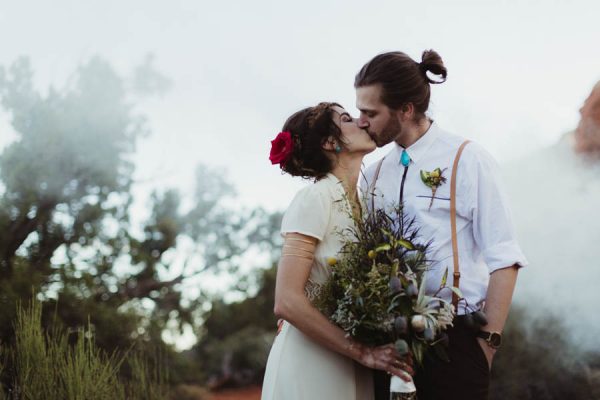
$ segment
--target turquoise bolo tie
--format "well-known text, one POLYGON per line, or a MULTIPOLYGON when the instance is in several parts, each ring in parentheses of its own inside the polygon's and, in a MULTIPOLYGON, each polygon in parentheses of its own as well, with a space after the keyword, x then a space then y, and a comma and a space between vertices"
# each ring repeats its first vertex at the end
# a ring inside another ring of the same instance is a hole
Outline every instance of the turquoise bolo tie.
MULTIPOLYGON (((400 163, 405 167, 400 186, 399 203, 401 205, 403 205, 404 189, 404 185, 408 170, 409 165, 411 160, 409 154, 405 151, 407 150, 403 149, 400 159, 400 163)), ((401 224, 403 223, 402 221, 401 224)))
POLYGON ((400 159, 401 164, 405 167, 408 167, 410 163, 411 160, 409 155, 408 154, 404 148, 403 150, 400 159))

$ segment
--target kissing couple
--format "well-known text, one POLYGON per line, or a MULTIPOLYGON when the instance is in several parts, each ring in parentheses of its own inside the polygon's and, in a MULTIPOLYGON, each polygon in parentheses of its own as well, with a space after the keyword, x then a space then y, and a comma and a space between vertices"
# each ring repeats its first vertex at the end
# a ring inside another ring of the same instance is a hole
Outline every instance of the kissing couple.
POLYGON ((502 332, 509 310, 518 272, 527 262, 517 242, 511 214, 495 160, 479 145, 444 130, 428 114, 432 84, 442 84, 447 78, 447 69, 438 53, 427 49, 419 62, 400 51, 377 55, 359 70, 355 79, 357 118, 336 103, 325 102, 300 110, 289 117, 272 143, 270 158, 284 173, 313 181, 296 194, 283 217, 281 231, 284 241, 277 272, 274 312, 280 320, 278 332, 269 355, 262 390, 262 400, 349 400, 390 399, 389 376, 396 376, 415 385, 418 399, 487 399, 493 359, 502 342, 502 332), (427 352, 419 363, 392 343, 373 346, 355 339, 319 310, 315 303, 331 274, 333 260, 337 259, 346 240, 341 233, 353 227, 360 218, 377 210, 385 210, 401 204, 404 216, 418 225, 420 240, 428 243, 427 264, 424 279, 424 296, 435 296, 450 270, 449 283, 458 290, 439 293, 440 298, 452 305, 455 316, 447 330, 446 359, 427 352), (377 148, 393 142, 387 155, 362 171, 363 157, 377 148))

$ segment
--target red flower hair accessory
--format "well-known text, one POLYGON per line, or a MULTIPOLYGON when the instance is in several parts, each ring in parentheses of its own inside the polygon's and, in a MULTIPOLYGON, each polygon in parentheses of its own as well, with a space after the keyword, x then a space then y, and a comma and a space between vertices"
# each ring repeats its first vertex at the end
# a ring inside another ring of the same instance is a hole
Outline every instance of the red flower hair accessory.
POLYGON ((271 141, 271 149, 269 158, 272 164, 279 164, 284 165, 289 157, 293 151, 293 141, 290 132, 286 131, 279 133, 274 140, 271 141))

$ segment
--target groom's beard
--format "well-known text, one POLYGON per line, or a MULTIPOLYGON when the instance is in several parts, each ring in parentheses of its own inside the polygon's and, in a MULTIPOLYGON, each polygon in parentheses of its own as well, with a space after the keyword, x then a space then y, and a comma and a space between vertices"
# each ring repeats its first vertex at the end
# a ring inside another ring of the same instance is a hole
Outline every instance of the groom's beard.
POLYGON ((382 147, 396 140, 400 135, 402 131, 402 127, 396 118, 390 118, 389 122, 382 130, 380 134, 376 136, 373 134, 374 140, 378 147, 382 147))

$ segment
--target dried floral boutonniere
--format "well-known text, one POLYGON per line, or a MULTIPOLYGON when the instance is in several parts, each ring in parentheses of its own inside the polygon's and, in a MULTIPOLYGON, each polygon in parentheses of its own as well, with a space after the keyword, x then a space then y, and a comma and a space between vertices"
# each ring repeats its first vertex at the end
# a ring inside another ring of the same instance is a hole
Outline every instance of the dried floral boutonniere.
POLYGON ((446 182, 446 178, 442 175, 446 168, 442 170, 440 168, 436 168, 436 169, 430 172, 422 170, 420 172, 420 176, 424 184, 431 188, 432 192, 432 195, 429 207, 429 211, 430 210, 434 200, 436 192, 439 186, 446 182))

